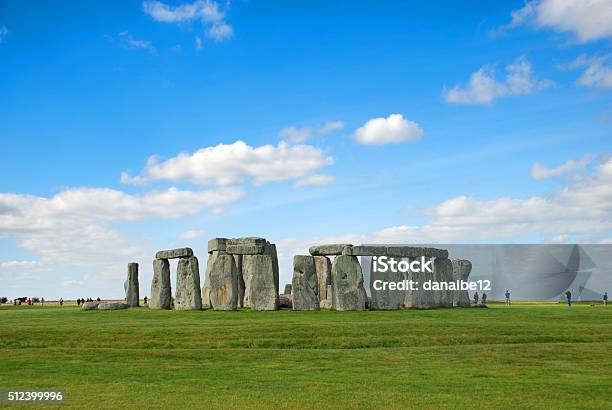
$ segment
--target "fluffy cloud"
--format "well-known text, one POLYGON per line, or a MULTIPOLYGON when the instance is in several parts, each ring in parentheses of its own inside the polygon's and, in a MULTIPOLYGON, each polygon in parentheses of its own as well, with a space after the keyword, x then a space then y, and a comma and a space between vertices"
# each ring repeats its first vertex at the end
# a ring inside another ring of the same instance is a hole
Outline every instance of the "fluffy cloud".
POLYGON ((233 35, 233 28, 225 20, 225 13, 221 11, 218 3, 210 0, 198 0, 191 3, 187 3, 176 6, 170 6, 158 1, 144 1, 143 8, 145 12, 158 22, 171 23, 183 23, 193 21, 200 21, 205 28, 205 32, 207 36, 217 41, 222 41, 233 35))
POLYGON ((5 38, 8 33, 8 30, 6 26, 0 26, 0 44, 3 43, 5 38))
POLYGON ((537 80, 534 75, 531 63, 523 55, 505 68, 507 73, 505 79, 501 81, 496 80, 494 68, 490 65, 485 65, 475 72, 471 74, 467 84, 463 87, 458 85, 451 89, 443 89, 443 98, 449 103, 464 104, 483 104, 492 102, 494 99, 507 96, 529 94, 535 91, 552 85, 552 82, 548 80, 537 80))
POLYGON ((156 156, 150 157, 140 175, 131 178, 126 172, 122 174, 121 179, 122 183, 140 184, 158 180, 181 181, 204 185, 231 185, 240 183, 246 178, 251 178, 254 184, 259 185, 270 182, 298 179, 312 175, 322 168, 334 164, 331 156, 325 156, 321 149, 308 145, 290 145, 285 142, 280 142, 277 146, 265 145, 258 147, 251 147, 241 140, 231 144, 220 144, 216 146, 204 148, 192 153, 183 153, 161 162, 156 156))
POLYGON ((179 237, 180 239, 187 240, 195 239, 204 236, 204 231, 191 230, 190 231, 186 231, 180 234, 179 237))
POLYGON ((533 0, 526 3, 524 7, 511 13, 512 21, 507 25, 502 27, 502 30, 519 26, 527 23, 532 24, 539 28, 548 28, 560 32, 568 32, 573 34, 579 42, 583 42, 612 37, 612 3, 608 0, 533 0))
POLYGON ((323 186, 331 183, 336 179, 332 175, 322 174, 316 174, 309 176, 305 177, 298 180, 291 186, 295 188, 303 186, 323 186))
POLYGON ((368 121, 354 133, 354 137, 360 144, 380 145, 390 143, 395 143, 419 140, 424 134, 423 129, 415 122, 405 119, 402 114, 392 114, 385 118, 381 117, 372 119, 368 121))
POLYGON ((119 32, 119 41, 122 46, 128 49, 143 49, 148 51, 155 54, 155 49, 150 41, 135 39, 130 33, 126 31, 119 32))
POLYGON ((329 121, 319 127, 289 127, 282 129, 279 133, 280 137, 288 141, 295 143, 300 143, 306 141, 314 135, 324 135, 336 130, 344 128, 344 123, 341 121, 329 121))
POLYGON ((612 67, 608 62, 610 55, 590 57, 582 54, 565 68, 574 69, 585 67, 584 71, 578 80, 578 84, 589 87, 606 88, 612 88, 612 67))
POLYGON ((571 172, 583 169, 588 165, 589 161, 586 159, 582 159, 580 160, 569 160, 558 166, 559 167, 549 168, 545 167, 536 162, 532 165, 531 170, 531 175, 534 180, 540 180, 553 177, 558 177, 571 172))

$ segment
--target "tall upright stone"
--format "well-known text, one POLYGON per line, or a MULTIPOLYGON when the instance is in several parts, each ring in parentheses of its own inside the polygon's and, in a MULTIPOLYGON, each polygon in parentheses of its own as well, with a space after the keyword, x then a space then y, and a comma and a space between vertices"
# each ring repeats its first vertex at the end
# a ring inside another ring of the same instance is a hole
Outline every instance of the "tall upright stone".
POLYGON ((433 273, 419 270, 415 272, 411 271, 404 274, 406 280, 412 280, 416 285, 414 290, 405 290, 404 307, 416 309, 430 309, 436 306, 435 301, 434 291, 423 289, 423 286, 426 281, 433 281, 433 273))
POLYGON ((259 254, 255 255, 243 255, 243 263, 242 267, 245 284, 245 306, 249 307, 253 310, 274 310, 277 308, 278 296, 275 280, 273 256, 265 254, 259 254))
POLYGON ((337 310, 365 310, 367 297, 363 282, 363 276, 361 268, 356 256, 348 255, 340 255, 335 258, 332 266, 333 308, 337 310))
POLYGON ((232 255, 223 254, 218 256, 214 262, 210 274, 210 284, 211 288, 210 295, 212 308, 216 310, 236 310, 238 303, 238 283, 237 270, 234 259, 232 255))
POLYGON ((176 310, 200 310, 202 307, 202 301, 200 287, 200 282, 198 260, 195 256, 179 258, 177 269, 177 280, 175 300, 174 306, 176 310))
POLYGON ((221 254, 225 254, 225 251, 218 251, 217 250, 209 252, 207 260, 206 271, 205 269, 204 285, 202 288, 202 295, 201 293, 202 304, 204 308, 211 308, 211 298, 210 273, 212 269, 215 259, 221 254))
POLYGON ((319 310, 319 299, 318 295, 319 287, 314 257, 309 255, 294 255, 294 267, 292 283, 292 292, 293 310, 319 310))
POLYGON ((242 309, 244 306, 245 288, 245 284, 242 269, 242 264, 243 256, 236 254, 237 255, 232 255, 234 259, 237 270, 237 282, 238 286, 237 307, 242 309))
MULTIPOLYGON (((388 268, 384 273, 377 269, 375 270, 374 258, 371 258, 370 281, 371 308, 375 310, 396 310, 401 308, 404 305, 405 291, 401 290, 391 289, 387 286, 381 289, 382 285, 379 281, 390 283, 399 283, 404 280, 404 274, 397 268, 393 270, 388 268)), ((403 259, 395 257, 394 260, 398 263, 403 259)), ((407 262, 407 258, 404 258, 404 262, 407 262)))
MULTIPOLYGON (((452 260, 453 274, 453 281, 462 281, 467 282, 472 269, 472 263, 468 260, 452 260)), ((453 292, 453 306, 458 307, 470 307, 471 305, 468 290, 457 290, 453 292)))
MULTIPOLYGON (((434 266, 433 273, 433 280, 439 284, 439 286, 445 286, 444 283, 449 284, 453 281, 453 266, 451 261, 446 258, 436 258, 433 265, 434 266)), ((453 307, 453 290, 445 290, 443 289, 434 291, 434 301, 436 306, 441 307, 453 307)))
POLYGON ((172 294, 170 278, 170 270, 169 261, 166 259, 155 259, 153 262, 153 278, 151 288, 151 297, 149 303, 149 308, 154 309, 171 309, 171 304, 172 294))
POLYGON ((275 291, 278 296, 280 290, 279 275, 279 268, 277 252, 276 245, 268 243, 265 248, 264 254, 270 255, 272 258, 273 273, 274 277, 275 291))
POLYGON ((317 276, 318 288, 318 292, 319 302, 323 302, 327 301, 331 304, 332 299, 332 295, 327 293, 328 286, 331 286, 331 275, 332 265, 330 259, 326 256, 314 256, 315 269, 317 276))
POLYGON ((138 270, 139 266, 138 263, 133 262, 128 264, 128 271, 126 283, 125 287, 126 289, 126 303, 131 307, 139 307, 139 291, 138 270))

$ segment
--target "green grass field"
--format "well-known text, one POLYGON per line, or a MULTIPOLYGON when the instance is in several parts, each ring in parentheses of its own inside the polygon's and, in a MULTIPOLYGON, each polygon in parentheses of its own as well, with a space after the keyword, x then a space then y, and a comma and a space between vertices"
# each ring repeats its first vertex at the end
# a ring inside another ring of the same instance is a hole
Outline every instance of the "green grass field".
MULTIPOLYGON (((313 408, 577 408, 612 409, 612 309, 579 304, 571 308, 556 303, 515 305, 510 308, 494 304, 488 309, 443 309, 427 311, 295 312, 287 310, 272 312, 157 311, 140 308, 121 311, 83 311, 71 306, 0 307, 0 389, 63 389, 67 400, 57 408, 313 408)), ((55 407, 44 403, 43 408, 55 407)))

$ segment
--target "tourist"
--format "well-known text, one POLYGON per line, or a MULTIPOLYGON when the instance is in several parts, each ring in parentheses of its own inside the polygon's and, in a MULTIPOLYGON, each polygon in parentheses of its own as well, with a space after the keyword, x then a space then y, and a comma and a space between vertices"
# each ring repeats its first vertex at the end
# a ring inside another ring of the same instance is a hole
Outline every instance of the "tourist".
POLYGON ((99 302, 102 300, 98 297, 97 300, 99 302))
POLYGON ((77 306, 80 306, 81 304, 81 299, 79 298, 77 298, 76 303, 77 301, 77 306))
POLYGON ((607 292, 604 292, 603 299, 604 306, 608 307, 607 306, 608 302, 608 296, 607 292))
POLYGON ((40 299, 41 303, 41 305, 45 306, 44 305, 45 301, 44 297, 41 297, 41 301, 40 299))
POLYGON ((145 296, 144 299, 144 304, 146 305, 148 300, 147 296, 145 296))
POLYGON ((479 301, 479 296, 477 292, 476 291, 473 297, 474 301, 474 305, 475 304, 477 305, 479 301))
POLYGON ((566 290, 565 294, 568 306, 571 307, 571 294, 570 290, 566 290))
POLYGON ((30 298, 28 298, 27 302, 28 306, 32 306, 33 302, 32 304, 32 299, 30 298))
POLYGON ((508 307, 510 304, 510 294, 509 290, 506 290, 505 293, 505 303, 508 307))
POLYGON ((486 305, 487 296, 486 293, 483 292, 482 297, 482 304, 485 305, 486 305))
POLYGON ((64 302, 63 298, 60 298, 59 302, 61 307, 62 305, 63 307, 64 302))

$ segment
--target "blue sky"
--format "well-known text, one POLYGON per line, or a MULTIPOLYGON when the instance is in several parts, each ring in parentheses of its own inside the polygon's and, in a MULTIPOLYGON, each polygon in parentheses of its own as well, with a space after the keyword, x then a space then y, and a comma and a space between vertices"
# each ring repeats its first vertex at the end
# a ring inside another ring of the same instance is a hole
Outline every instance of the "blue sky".
POLYGON ((601 243, 612 241, 612 215, 612 7, 607 1, 575 2, 565 0, 441 2, 230 2, 54 1, 25 2, 0 0, 0 175, 0 294, 56 297, 121 297, 127 261, 141 262, 141 288, 147 293, 154 250, 191 245, 203 261, 208 238, 261 235, 278 244, 283 282, 291 281, 291 258, 313 244, 330 241, 419 243, 562 242, 601 243))

